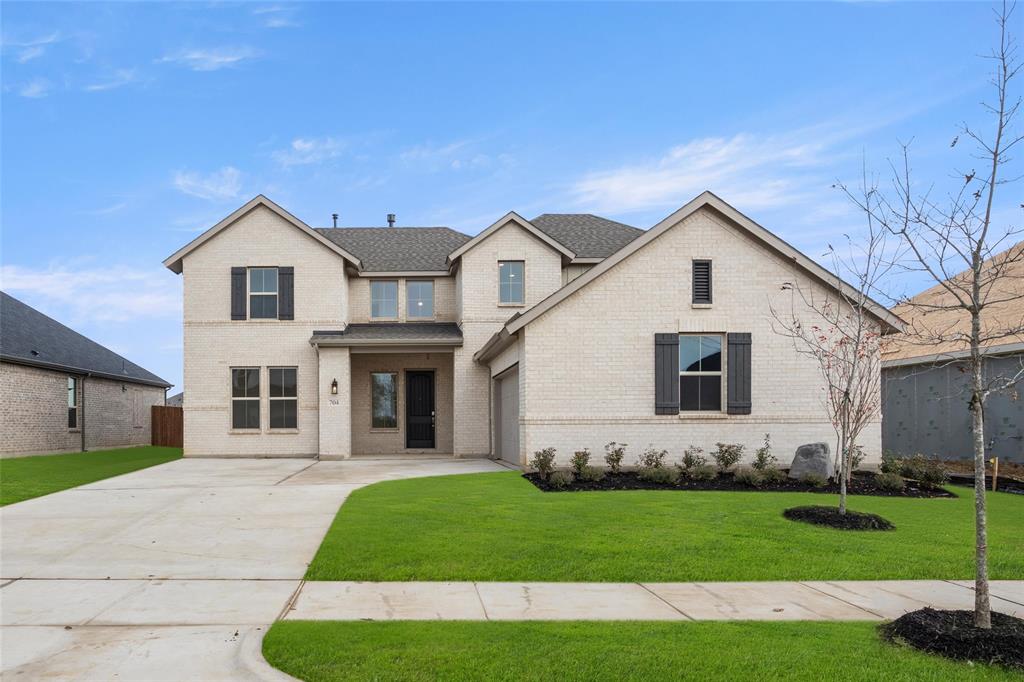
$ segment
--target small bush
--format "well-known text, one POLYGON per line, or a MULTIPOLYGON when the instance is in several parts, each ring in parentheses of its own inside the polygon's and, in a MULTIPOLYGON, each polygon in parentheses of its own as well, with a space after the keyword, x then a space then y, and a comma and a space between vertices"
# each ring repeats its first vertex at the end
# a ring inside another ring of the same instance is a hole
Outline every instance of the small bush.
POLYGON ((692 445, 685 449, 682 458, 682 468, 687 471, 691 470, 696 467, 705 465, 707 461, 703 454, 703 449, 692 445))
POLYGON ((752 465, 755 470, 762 471, 766 470, 775 466, 777 459, 771 452, 771 447, 770 434, 765 434, 764 440, 762 446, 758 448, 755 452, 754 460, 752 465))
POLYGON ((659 451, 649 445, 638 458, 639 465, 643 468, 664 468, 664 460, 668 457, 668 452, 664 450, 659 451))
POLYGON ((786 472, 776 467, 773 466, 761 471, 765 484, 774 485, 778 485, 787 481, 788 477, 786 472))
POLYGON ((799 480, 803 483, 809 485, 815 488, 822 488, 826 486, 828 482, 827 478, 819 474, 810 472, 803 475, 799 480))
POLYGON ((857 470, 863 462, 866 457, 863 447, 859 445, 853 445, 850 449, 850 472, 857 470))
POLYGON ((535 452, 533 456, 529 462, 529 466, 533 469, 545 480, 549 478, 553 470, 553 466, 556 455, 556 449, 550 447, 535 452))
POLYGON ((875 476, 875 481, 880 489, 890 491, 902 491, 905 485, 905 481, 903 477, 896 473, 892 472, 881 472, 875 476))
POLYGON ((551 488, 558 489, 562 489, 566 488, 573 483, 574 477, 572 472, 567 470, 558 470, 551 473, 548 478, 548 483, 551 488))
POLYGON ((572 456, 570 462, 573 470, 577 476, 581 475, 584 469, 588 466, 591 454, 588 448, 576 451, 572 456))
POLYGON ((765 478, 763 474, 759 469, 744 467, 737 470, 734 475, 734 480, 739 483, 757 488, 765 484, 765 478))
POLYGON ((618 474, 621 470, 621 465, 626 453, 627 444, 623 443, 611 442, 605 446, 605 461, 608 466, 609 470, 613 474, 618 474))
POLYGON ((667 484, 674 484, 678 482, 680 473, 676 468, 657 466, 645 466, 639 470, 637 477, 642 480, 654 483, 667 484))
POLYGON ((948 473, 939 461, 924 457, 926 456, 920 454, 916 454, 910 458, 903 460, 900 473, 903 477, 917 480, 928 485, 938 486, 948 482, 948 473))
POLYGON ((882 459, 880 467, 880 471, 884 473, 895 473, 900 474, 902 470, 902 458, 892 451, 887 450, 882 453, 882 459))
POLYGON ((599 467, 593 466, 585 466, 580 472, 578 476, 580 480, 588 482, 597 482, 603 480, 606 474, 605 474, 604 470, 599 467))
POLYGON ((715 444, 717 449, 711 454, 713 458, 722 472, 728 471, 734 465, 739 462, 743 455, 744 446, 740 444, 732 444, 719 442, 715 444))
POLYGON ((713 480, 718 477, 718 472, 714 466, 707 464, 701 464, 693 467, 687 471, 687 475, 691 480, 704 481, 713 480))

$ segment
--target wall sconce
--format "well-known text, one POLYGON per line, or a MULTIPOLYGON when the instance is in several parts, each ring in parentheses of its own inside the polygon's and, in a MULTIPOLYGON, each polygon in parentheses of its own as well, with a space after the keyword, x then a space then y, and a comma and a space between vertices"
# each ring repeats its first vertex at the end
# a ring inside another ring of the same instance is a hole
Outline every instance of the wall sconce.
POLYGON ((121 386, 122 393, 128 392, 127 391, 127 389, 125 385, 123 383, 121 386))
POLYGON ((331 394, 335 396, 338 392, 338 383, 337 379, 333 379, 331 383, 331 394))

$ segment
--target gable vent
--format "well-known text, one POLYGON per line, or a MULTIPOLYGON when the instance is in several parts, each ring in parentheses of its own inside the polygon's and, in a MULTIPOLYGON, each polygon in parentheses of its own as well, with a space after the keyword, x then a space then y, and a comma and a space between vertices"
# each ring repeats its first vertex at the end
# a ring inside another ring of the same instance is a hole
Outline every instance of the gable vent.
POLYGON ((711 260, 693 260, 693 283, 692 287, 694 304, 712 304, 712 285, 711 264, 711 260))

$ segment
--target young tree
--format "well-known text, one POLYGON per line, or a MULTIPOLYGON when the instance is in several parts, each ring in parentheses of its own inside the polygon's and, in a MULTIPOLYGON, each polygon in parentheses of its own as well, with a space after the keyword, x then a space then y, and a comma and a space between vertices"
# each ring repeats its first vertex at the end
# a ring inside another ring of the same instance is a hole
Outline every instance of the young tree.
MULTIPOLYGON (((1024 259, 1024 244, 1011 246, 1022 231, 1007 224, 1009 214, 997 212, 997 191, 1019 178, 1008 176, 1010 153, 1024 138, 1012 131, 1022 101, 1009 92, 1019 71, 1015 43, 1009 32, 1015 5, 1003 3, 995 14, 1000 36, 998 45, 987 57, 995 65, 992 81, 994 101, 983 104, 991 128, 986 132, 963 123, 952 147, 962 138, 974 142, 973 156, 982 169, 958 172, 959 185, 941 197, 933 187, 920 185, 913 176, 908 145, 903 145, 900 162, 891 163, 892 189, 886 194, 874 191, 865 199, 846 192, 866 216, 899 238, 908 251, 908 268, 926 277, 938 290, 937 294, 903 302, 911 321, 907 334, 915 345, 934 348, 941 355, 953 349, 966 351, 970 384, 968 406, 971 416, 975 480, 975 626, 981 628, 991 628, 987 559, 987 521, 986 517, 984 411, 986 398, 993 392, 1006 389, 1024 377, 1024 369, 997 376, 986 375, 984 348, 1024 336, 1024 320, 996 313, 1008 303, 1024 297, 1024 281, 1014 271, 1024 259)), ((1016 210, 1020 196, 1012 200, 1016 210)))

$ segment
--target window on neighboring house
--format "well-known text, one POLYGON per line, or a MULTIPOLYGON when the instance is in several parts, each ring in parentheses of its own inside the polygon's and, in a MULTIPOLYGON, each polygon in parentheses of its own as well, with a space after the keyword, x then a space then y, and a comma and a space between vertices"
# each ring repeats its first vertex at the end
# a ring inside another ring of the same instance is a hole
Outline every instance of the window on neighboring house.
POLYGON ((679 390, 681 411, 722 411, 722 337, 718 335, 695 335, 681 334, 679 338, 679 359, 680 375, 679 390))
POLYGON ((372 428, 379 429, 386 429, 397 428, 397 374, 385 372, 373 372, 371 376, 372 420, 372 428))
POLYGON ((68 425, 68 428, 77 428, 78 422, 77 418, 78 410, 78 379, 74 377, 68 377, 67 382, 68 425))
POLYGON ((397 281, 371 281, 370 285, 371 295, 371 318, 386 319, 394 319, 398 317, 397 311, 398 307, 398 285, 397 281))
POLYGON ((713 263, 709 260, 694 260, 692 263, 693 272, 692 291, 692 304, 712 304, 712 272, 711 267, 713 263))
POLYGON ((297 429, 297 368, 278 368, 270 367, 269 371, 269 401, 270 429, 297 429))
POLYGON ((232 384, 232 429, 260 429, 260 389, 259 368, 233 368, 231 372, 232 384))
POLYGON ((525 292, 524 279, 525 261, 499 261, 499 272, 500 304, 523 304, 525 292))
POLYGON ((278 268, 249 268, 249 317, 255 319, 276 319, 278 315, 278 268))
POLYGON ((407 281, 407 318, 433 318, 434 314, 434 303, 433 299, 434 285, 433 281, 407 281))

